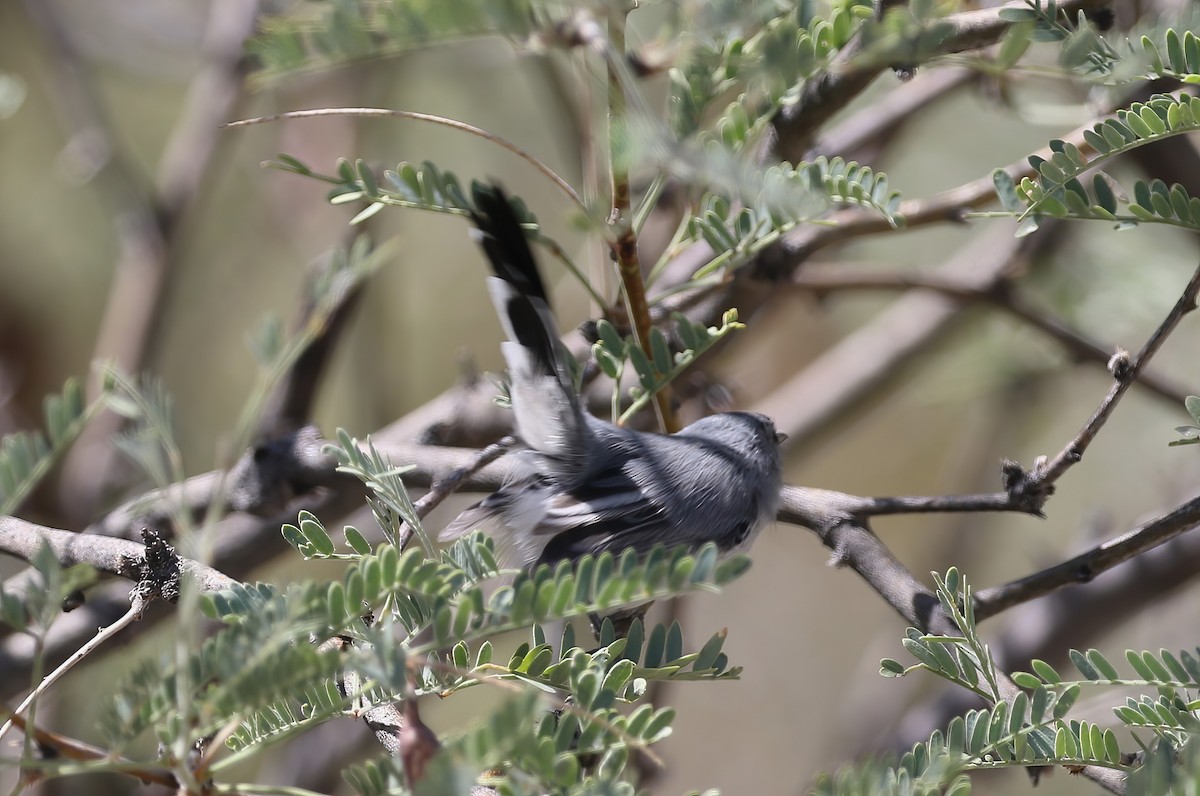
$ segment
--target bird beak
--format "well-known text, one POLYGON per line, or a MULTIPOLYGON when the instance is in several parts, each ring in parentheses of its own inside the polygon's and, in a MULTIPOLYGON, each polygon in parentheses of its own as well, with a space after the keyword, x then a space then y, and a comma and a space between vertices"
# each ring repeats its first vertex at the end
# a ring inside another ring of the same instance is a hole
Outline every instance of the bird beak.
POLYGON ((789 437, 786 433, 780 432, 776 432, 775 436, 775 440, 778 445, 782 445, 789 437))

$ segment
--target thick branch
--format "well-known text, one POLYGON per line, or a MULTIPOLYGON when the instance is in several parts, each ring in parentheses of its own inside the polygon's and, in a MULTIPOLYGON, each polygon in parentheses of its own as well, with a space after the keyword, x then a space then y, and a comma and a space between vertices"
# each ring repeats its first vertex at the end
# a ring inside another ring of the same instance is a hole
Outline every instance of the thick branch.
POLYGON ((815 532, 824 545, 832 551, 830 563, 837 567, 848 566, 856 572, 907 622, 930 632, 947 634, 955 632, 947 616, 941 611, 935 594, 915 578, 895 557, 887 547, 869 528, 858 513, 864 504, 862 498, 831 491, 791 486, 785 486, 781 496, 780 520, 800 525, 815 532))
MULTIPOLYGON (((14 517, 0 516, 0 551, 28 561, 44 546, 48 546, 63 567, 84 564, 103 572, 136 581, 139 573, 131 568, 131 563, 146 558, 146 546, 126 539, 80 534, 64 530, 42 527, 14 517)), ((193 561, 181 560, 180 565, 184 572, 193 577, 203 591, 213 591, 234 586, 238 582, 211 567, 193 561)))
MULTIPOLYGON (((817 130, 861 93, 889 64, 863 57, 862 35, 842 49, 827 70, 806 80, 797 102, 784 108, 773 121, 777 142, 774 150, 780 159, 795 161, 802 158, 817 130)), ((948 28, 947 34, 938 45, 936 54, 951 54, 979 48, 996 43, 1012 23, 1001 19, 1000 11, 1012 8, 1028 9, 1027 3, 1016 0, 999 6, 948 15, 937 23, 948 28)), ((1077 10, 1106 6, 1111 0, 1065 0, 1057 4, 1060 10, 1071 17, 1077 10)))

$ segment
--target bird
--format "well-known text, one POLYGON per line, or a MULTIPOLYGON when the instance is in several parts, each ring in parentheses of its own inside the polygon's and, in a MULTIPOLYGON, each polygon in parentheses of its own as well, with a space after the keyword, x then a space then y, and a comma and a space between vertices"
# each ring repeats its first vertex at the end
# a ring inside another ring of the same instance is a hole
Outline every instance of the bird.
POLYGON ((630 547, 641 557, 658 545, 696 550, 711 541, 722 555, 747 549, 759 531, 775 518, 782 480, 780 445, 784 438, 768 417, 754 412, 732 411, 709 415, 670 435, 632 430, 595 417, 583 406, 538 267, 519 219, 502 188, 478 183, 473 191, 472 234, 483 250, 494 274, 487 278, 488 290, 507 338, 500 346, 509 372, 509 391, 516 435, 523 444, 515 477, 453 519, 438 536, 445 543, 479 528, 493 537, 500 566, 527 571, 610 551, 616 557, 630 547))

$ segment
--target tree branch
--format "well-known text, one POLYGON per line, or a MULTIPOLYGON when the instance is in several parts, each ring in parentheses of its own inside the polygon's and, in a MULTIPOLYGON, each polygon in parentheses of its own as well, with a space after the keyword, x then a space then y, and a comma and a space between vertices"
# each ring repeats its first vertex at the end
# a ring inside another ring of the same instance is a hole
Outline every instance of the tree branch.
MULTIPOLYGON (((788 434, 793 445, 799 445, 828 428, 833 418, 844 414, 850 406, 873 393, 875 388, 936 339, 937 335, 962 314, 959 302, 928 291, 915 291, 895 301, 869 323, 852 332, 754 405, 754 409, 773 418, 780 430, 788 434)), ((968 243, 938 272, 942 277, 974 286, 977 290, 989 290, 1034 249, 1050 241, 1049 234, 1016 239, 1009 230, 994 226, 968 243)))
MULTIPOLYGON (((1018 318, 1057 342, 1072 355, 1080 360, 1106 364, 1116 349, 1115 345, 1104 345, 1071 328, 1055 317, 1034 308, 1016 294, 1010 278, 1006 278, 989 287, 981 287, 961 279, 947 278, 943 271, 901 271, 889 272, 841 267, 836 268, 811 265, 796 274, 792 283, 821 295, 846 290, 889 290, 928 289, 962 301, 985 302, 1018 318)), ((1143 369, 1137 375, 1136 383, 1175 405, 1182 403, 1188 391, 1163 374, 1143 369)))
MULTIPOLYGON (((180 223, 193 204, 217 146, 218 127, 240 95, 244 66, 243 42, 253 31, 258 9, 256 0, 216 0, 211 5, 201 49, 204 61, 189 87, 184 106, 166 144, 151 190, 145 189, 134 165, 118 155, 100 164, 108 191, 119 248, 105 314, 96 338, 95 359, 114 360, 126 373, 140 372, 152 342, 180 223)), ((69 37, 63 32, 51 5, 30 0, 25 8, 55 49, 52 61, 59 65, 59 88, 68 96, 70 125, 101 140, 104 153, 116 150, 103 107, 69 37)), ((104 442, 120 427, 121 417, 110 413, 90 424, 64 463, 60 494, 71 496, 61 502, 75 519, 88 516, 113 470, 113 453, 104 442)))
POLYGON ((1046 461, 1041 457, 1028 472, 1015 462, 1006 461, 1003 467, 1004 487, 1014 504, 1026 505, 1031 512, 1040 515, 1045 502, 1054 491, 1057 480, 1071 467, 1080 461, 1087 448, 1108 419, 1120 399, 1134 382, 1146 364, 1186 314, 1196 308, 1197 295, 1200 291, 1200 267, 1198 267, 1173 308, 1151 335, 1137 356, 1131 360, 1127 352, 1119 349, 1108 363, 1115 382, 1106 396, 1081 429, 1053 459, 1046 461))
MULTIPOLYGON (((800 92, 798 101, 783 108, 772 122, 776 138, 773 149, 780 160, 799 161, 810 147, 813 136, 834 114, 844 108, 890 65, 873 58, 865 59, 861 33, 855 40, 843 47, 827 70, 806 80, 800 92)), ((1012 23, 1002 19, 1000 15, 1003 10, 1015 8, 1027 9, 1027 3, 1016 1, 993 7, 951 14, 936 22, 948 28, 936 51, 943 54, 963 52, 996 43, 1012 23)), ((1059 10, 1072 16, 1077 10, 1107 6, 1111 0, 1065 0, 1057 4, 1059 10)))
POLYGON ((1010 608, 1068 586, 1088 583, 1098 575, 1174 538, 1200 524, 1200 495, 1167 513, 1136 528, 1121 536, 1098 545, 1083 553, 1053 566, 1003 585, 976 591, 976 616, 980 622, 1010 608))
MULTIPOLYGON (((65 567, 83 563, 102 572, 137 581, 140 574, 136 569, 131 569, 131 563, 144 560, 147 553, 146 545, 124 539, 81 534, 37 525, 14 517, 0 515, 0 552, 15 556, 28 562, 44 546, 49 546, 58 562, 65 567)), ((180 566, 184 573, 192 577, 204 592, 233 587, 238 582, 215 569, 191 560, 179 559, 180 566)))
POLYGON ((1133 360, 1121 350, 1111 359, 1109 368, 1115 380, 1108 394, 1079 432, 1045 467, 1034 475, 1040 488, 1054 483, 1072 466, 1080 461, 1089 446, 1112 413, 1117 404, 1167 338, 1186 314, 1196 309, 1197 296, 1200 291, 1200 267, 1198 267, 1175 304, 1161 323, 1154 331, 1133 360))

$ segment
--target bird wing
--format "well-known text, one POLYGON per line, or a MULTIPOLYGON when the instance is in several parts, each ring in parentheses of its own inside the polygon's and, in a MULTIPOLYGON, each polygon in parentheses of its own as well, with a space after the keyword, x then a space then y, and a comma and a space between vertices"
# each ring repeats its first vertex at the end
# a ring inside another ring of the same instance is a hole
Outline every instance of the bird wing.
POLYGON ((561 560, 574 560, 587 553, 597 554, 606 551, 618 554, 627 547, 633 547, 640 555, 671 537, 672 524, 664 506, 643 490, 623 470, 614 469, 598 474, 577 488, 560 494, 549 502, 545 516, 533 529, 534 534, 549 538, 537 562, 554 564, 561 560))
POLYGON ((496 275, 488 280, 488 290, 509 340, 500 345, 510 372, 512 404, 518 436, 533 450, 554 460, 552 475, 567 481, 575 480, 588 467, 589 433, 561 345, 555 320, 531 250, 516 213, 501 189, 477 185, 474 192, 476 210, 471 213, 478 239, 496 275))

